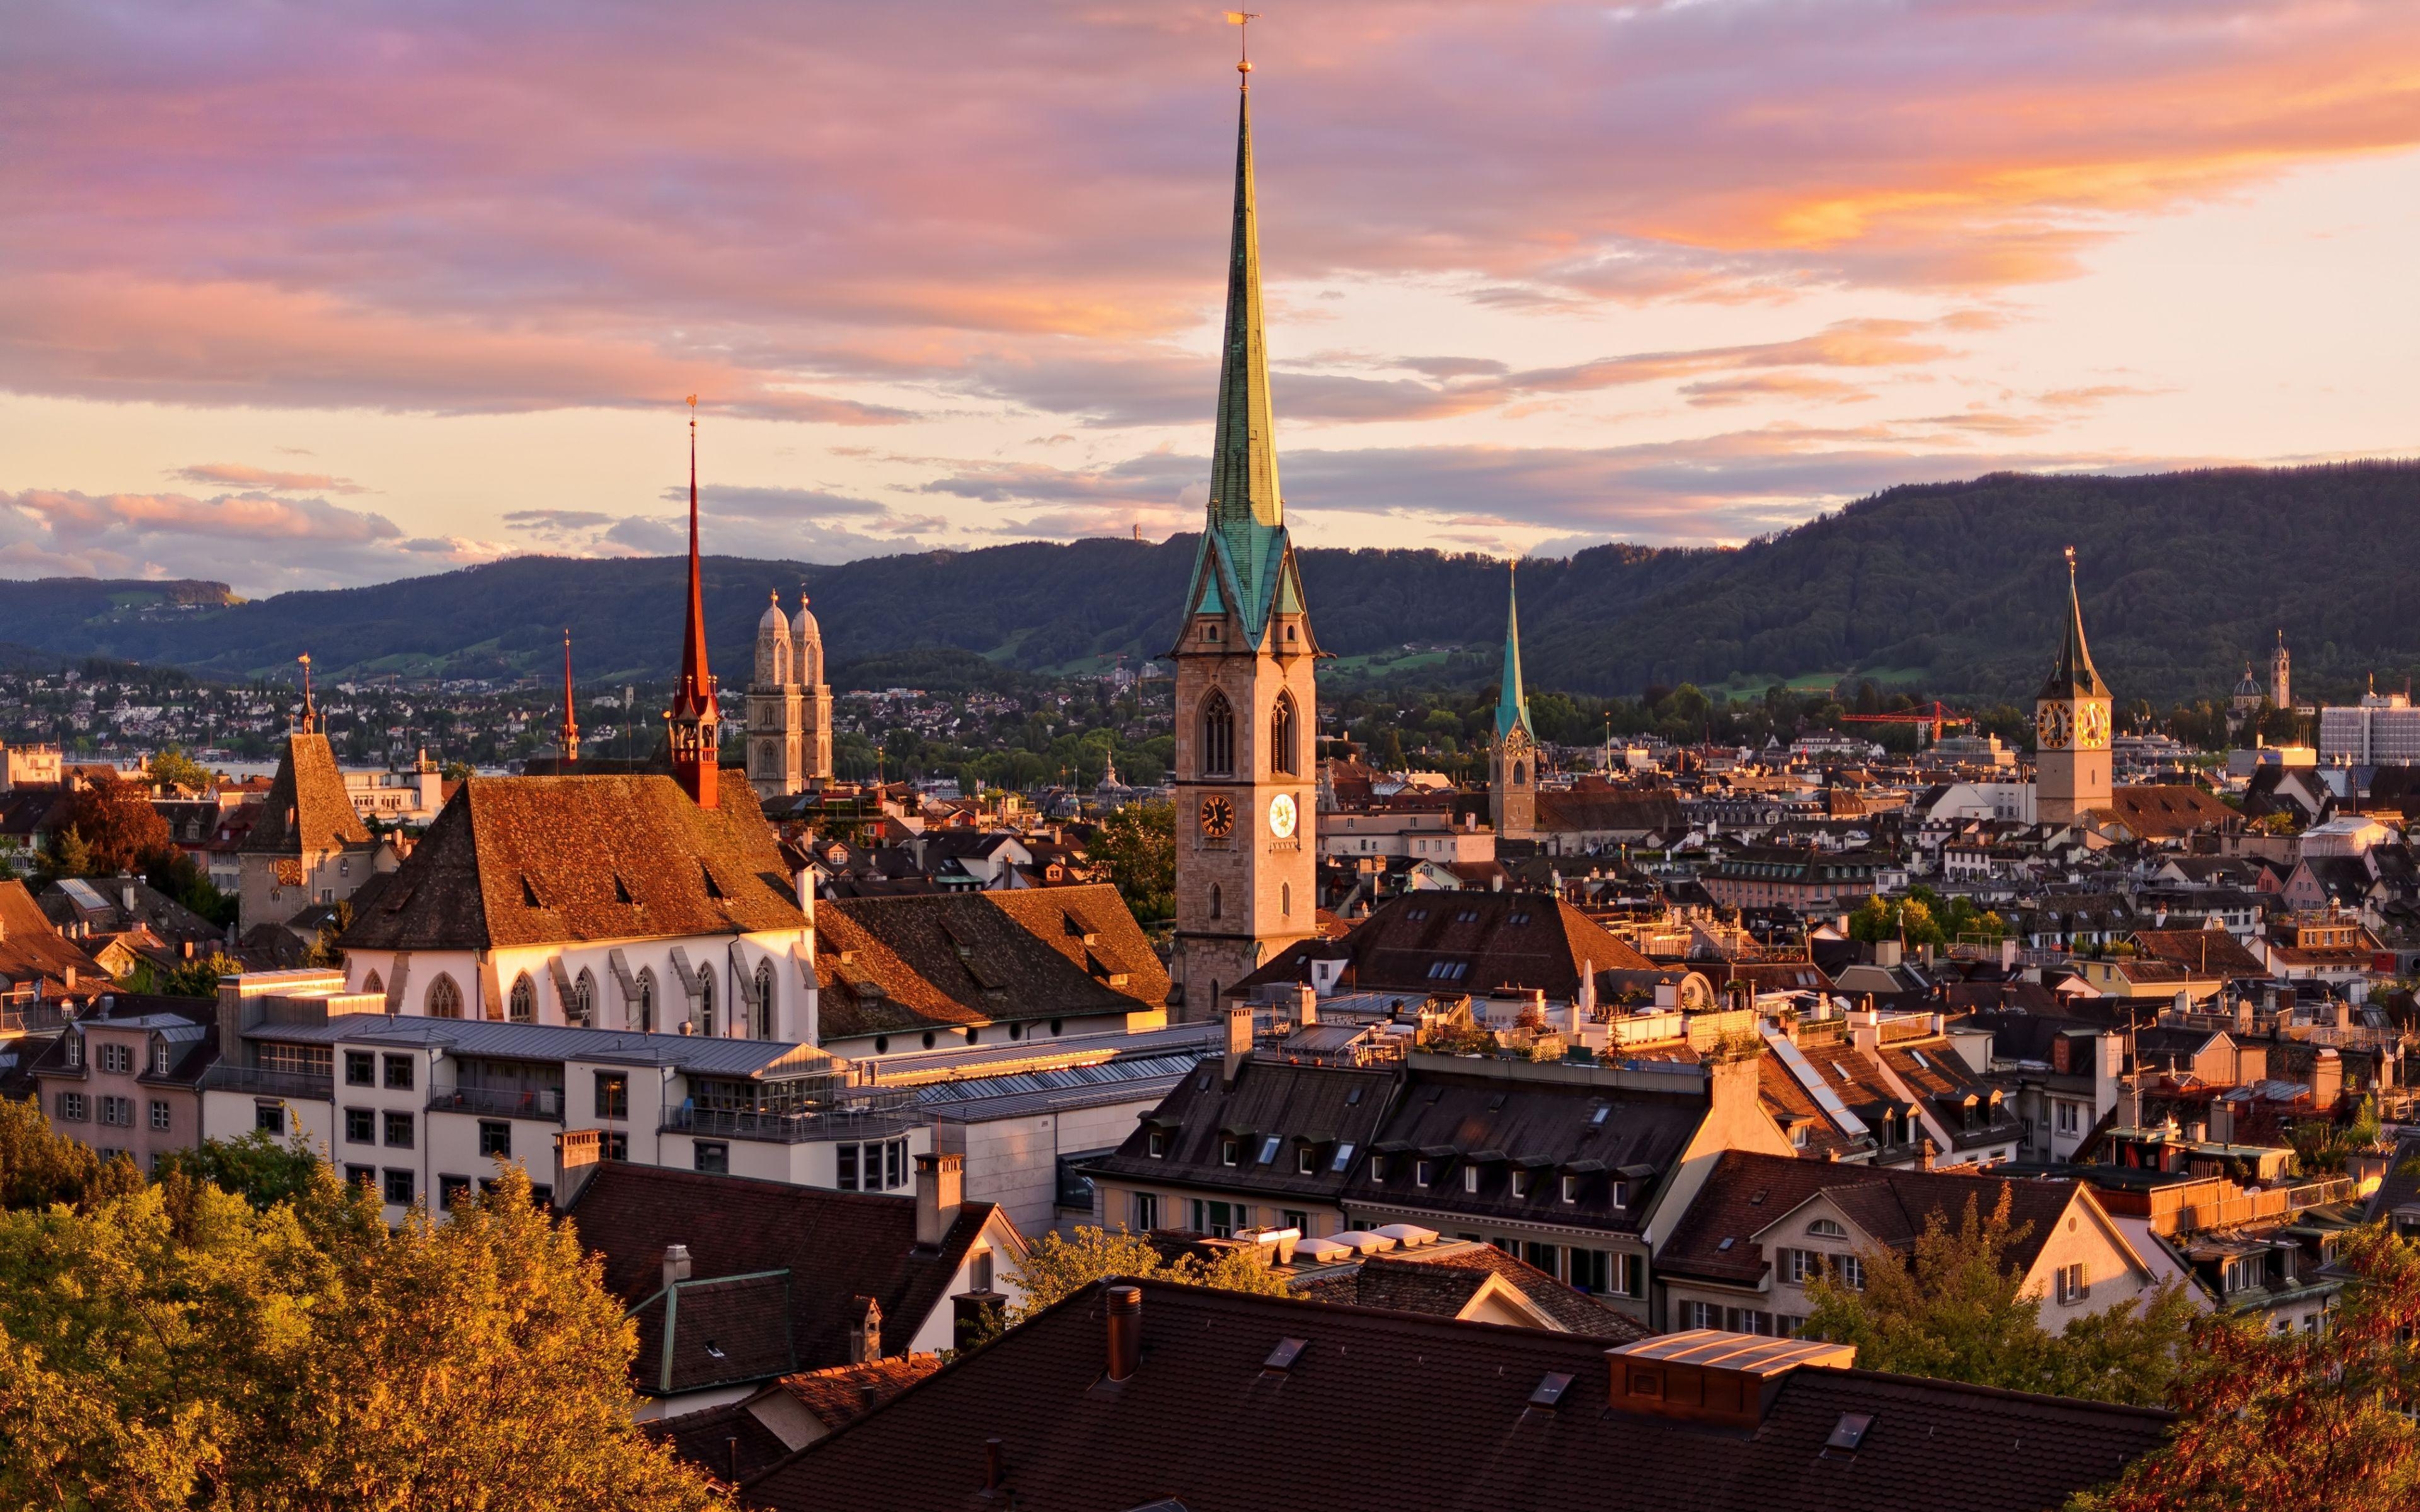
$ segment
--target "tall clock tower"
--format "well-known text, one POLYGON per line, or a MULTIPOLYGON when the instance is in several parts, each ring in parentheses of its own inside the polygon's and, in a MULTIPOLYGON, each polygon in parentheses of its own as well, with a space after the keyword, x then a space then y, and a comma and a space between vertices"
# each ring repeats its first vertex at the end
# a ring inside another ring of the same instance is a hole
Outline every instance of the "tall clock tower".
POLYGON ((1244 72, 1224 339, 1206 522, 1175 648, 1176 938, 1172 970, 1182 1019, 1202 1021, 1216 1015, 1219 993, 1313 930, 1316 907, 1313 748, 1316 728, 1313 640, 1282 507, 1275 451, 1259 277, 1247 64, 1244 72))
POLYGON ((2042 823, 2067 823, 2086 810, 2108 808, 2111 800, 2111 693, 2093 666, 2086 646, 2075 580, 2075 552, 2071 547, 2065 551, 2070 573, 2070 612, 2065 638, 2056 661, 2037 698, 2036 818, 2042 823))

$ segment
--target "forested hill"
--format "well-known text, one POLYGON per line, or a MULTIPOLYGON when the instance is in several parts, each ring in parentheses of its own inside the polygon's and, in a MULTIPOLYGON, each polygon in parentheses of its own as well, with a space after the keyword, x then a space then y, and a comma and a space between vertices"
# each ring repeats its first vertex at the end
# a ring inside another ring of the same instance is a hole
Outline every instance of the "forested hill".
MULTIPOLYGON (((1610 546, 1520 568, 1526 661, 1531 687, 1615 695, 1683 681, 1738 688, 1853 674, 1948 696, 2022 697, 2056 647, 2066 589, 2061 547, 2076 546, 2093 656, 2122 700, 2221 697, 2284 628, 2304 692, 2353 687, 2370 671, 2393 687, 2420 667, 2420 465, 2374 463, 2279 471, 2234 470, 2128 478, 2006 475, 1894 489, 1740 550, 1675 550, 1610 546)), ((0 640, 63 656, 102 655, 236 677, 284 669, 306 649, 325 672, 488 675, 548 668, 568 625, 583 681, 669 676, 682 611, 678 561, 527 558, 391 584, 234 603, 219 584, 49 579, 0 587, 0 640)), ((801 582, 813 595, 837 681, 881 684, 965 671, 970 652, 1001 666, 1058 670, 1166 650, 1196 548, 1190 535, 1154 545, 1110 538, 888 557, 832 566, 709 557, 705 569, 716 668, 728 685, 746 682, 755 622, 772 590, 793 607, 801 582)), ((1493 679, 1506 575, 1501 562, 1423 550, 1319 550, 1302 554, 1306 592, 1322 646, 1344 658, 1337 671, 1493 679), (1404 646, 1467 648, 1469 656, 1404 657, 1404 646)))

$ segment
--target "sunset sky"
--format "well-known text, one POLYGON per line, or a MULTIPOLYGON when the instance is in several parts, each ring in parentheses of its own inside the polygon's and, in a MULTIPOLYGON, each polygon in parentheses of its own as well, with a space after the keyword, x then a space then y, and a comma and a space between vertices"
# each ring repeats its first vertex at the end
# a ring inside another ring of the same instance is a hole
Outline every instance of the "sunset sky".
MULTIPOLYGON (((700 394, 708 551, 828 562, 930 548, 1193 528, 1202 502, 1234 136, 1234 33, 1216 7, 1170 3, 244 4, 20 0, 0 56, 0 574, 210 577, 255 594, 413 576, 516 552, 660 553, 676 548, 685 393, 700 394)), ((2014 469, 2128 471, 2420 451, 2420 5, 2411 0, 1693 0, 1631 5, 1305 1, 1252 25, 1254 117, 1280 456, 1291 524, 1304 543, 1562 553, 1595 542, 1735 543, 1890 485, 2014 469)))

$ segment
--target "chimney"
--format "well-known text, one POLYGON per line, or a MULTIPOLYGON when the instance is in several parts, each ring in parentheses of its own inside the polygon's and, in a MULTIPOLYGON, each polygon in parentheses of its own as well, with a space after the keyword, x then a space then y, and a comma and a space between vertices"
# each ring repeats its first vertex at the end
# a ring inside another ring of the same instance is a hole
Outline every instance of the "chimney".
POLYGON ((1999 956, 2001 968, 2004 973, 2014 969, 2017 962, 2019 949, 2017 940, 2012 936, 2004 936, 2000 943, 1999 956))
POLYGON ((1107 1379, 1112 1382, 1122 1382, 1131 1378, 1139 1367, 1141 1341, 1140 1307, 1142 1295, 1139 1287, 1130 1285, 1113 1286, 1107 1290, 1107 1379))
POLYGON ((556 1156, 552 1203, 557 1211, 569 1205, 598 1168, 601 1159, 603 1130, 592 1129, 561 1131, 554 1137, 556 1156))
POLYGON ((1226 1052, 1223 1063, 1223 1079, 1232 1085, 1250 1052, 1253 1041, 1253 1010, 1248 1005, 1240 1005, 1228 1010, 1226 1052))
POLYGON ((692 1270, 691 1258, 686 1244, 674 1243, 667 1246, 662 1258, 661 1271, 663 1287, 668 1289, 690 1277, 692 1270))
POLYGON ((957 1219, 962 1201, 964 1155, 935 1152, 916 1156, 917 1243, 920 1248, 939 1248, 957 1219))
POLYGON ((130 877, 121 879, 120 893, 121 909, 126 914, 131 925, 135 912, 135 888, 133 880, 130 877))
POLYGON ((1319 1012, 1316 989, 1308 983, 1298 987, 1295 1020, 1297 1027, 1306 1028, 1315 1026, 1319 1021, 1319 1012))
POLYGON ((860 1296, 853 1299, 853 1312, 848 1332, 847 1363, 858 1365, 882 1357, 882 1316, 878 1302, 872 1298, 860 1296))

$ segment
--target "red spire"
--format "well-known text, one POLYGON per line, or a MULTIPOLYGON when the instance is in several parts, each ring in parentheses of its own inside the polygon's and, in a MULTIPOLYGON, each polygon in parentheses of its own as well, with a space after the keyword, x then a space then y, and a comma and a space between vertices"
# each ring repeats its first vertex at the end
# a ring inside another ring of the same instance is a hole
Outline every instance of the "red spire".
POLYGON ((688 598, 680 681, 673 709, 668 712, 668 734, 674 777, 702 808, 716 808, 719 769, 719 734, 715 680, 711 674, 704 625, 696 462, 695 395, 690 395, 690 478, 688 598))

